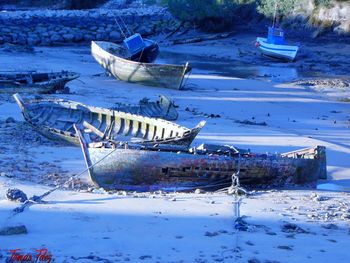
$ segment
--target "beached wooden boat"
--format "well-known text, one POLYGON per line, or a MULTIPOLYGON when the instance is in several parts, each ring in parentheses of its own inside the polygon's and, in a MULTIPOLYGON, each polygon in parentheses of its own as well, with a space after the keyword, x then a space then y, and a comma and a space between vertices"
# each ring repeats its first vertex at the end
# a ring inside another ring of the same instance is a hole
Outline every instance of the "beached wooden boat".
POLYGON ((77 73, 65 71, 59 72, 46 73, 30 72, 0 72, 0 93, 54 93, 58 90, 62 90, 66 84, 66 83, 79 77, 79 74, 77 73))
POLYGON ((275 58, 289 61, 293 61, 297 54, 299 47, 294 45, 290 45, 286 44, 284 37, 284 33, 282 29, 273 27, 269 27, 268 38, 264 38, 258 37, 255 44, 262 54, 266 56, 275 58))
POLYGON ((46 100, 42 99, 24 102, 17 93, 14 97, 21 110, 25 120, 31 124, 39 133, 51 139, 79 145, 79 141, 72 124, 90 131, 90 140, 97 141, 103 139, 107 139, 129 141, 136 141, 143 144, 161 144, 190 145, 198 133, 205 124, 205 122, 200 122, 197 127, 190 129, 162 119, 151 118, 109 109, 87 106, 78 102, 70 101, 59 99, 50 99, 46 100))
POLYGON ((239 172, 240 183, 244 185, 271 184, 282 185, 286 182, 300 184, 314 182, 319 178, 326 178, 326 162, 325 147, 319 146, 281 154, 255 154, 226 146, 204 145, 195 149, 188 149, 181 147, 162 145, 155 147, 116 143, 112 142, 89 143, 77 129, 78 134, 86 163, 91 180, 99 187, 109 190, 125 190, 148 191, 160 190, 170 191, 191 190, 197 188, 216 189, 230 186, 232 182, 232 174, 239 172))
POLYGON ((182 87, 185 75, 191 70, 188 64, 184 65, 161 64, 145 63, 137 62, 127 59, 128 55, 122 46, 110 42, 98 41, 92 41, 91 46, 91 51, 92 55, 101 66, 110 74, 120 80, 135 83, 151 86, 155 86, 173 89, 181 89, 182 87))

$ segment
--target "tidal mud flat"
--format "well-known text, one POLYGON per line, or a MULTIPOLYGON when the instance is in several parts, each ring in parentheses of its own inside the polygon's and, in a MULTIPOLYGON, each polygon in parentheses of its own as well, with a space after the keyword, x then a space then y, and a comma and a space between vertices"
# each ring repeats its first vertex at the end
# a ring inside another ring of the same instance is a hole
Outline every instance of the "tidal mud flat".
MULTIPOLYGON (((25 123, 15 102, 11 96, 0 96, 0 130, 2 137, 0 148, 1 163, 0 210, 3 225, 24 224, 28 227, 28 235, 13 237, 3 237, 0 258, 7 258, 8 249, 18 247, 28 252, 33 248, 46 247, 58 262, 214 262, 310 262, 332 260, 340 262, 347 259, 346 249, 350 243, 349 226, 349 212, 350 197, 348 193, 322 191, 307 187, 302 189, 254 191, 242 200, 240 225, 234 227, 233 197, 220 193, 191 193, 183 194, 106 192, 91 185, 87 173, 81 175, 73 188, 58 191, 46 198, 47 203, 34 205, 16 217, 7 220, 8 213, 19 204, 8 202, 4 197, 7 188, 16 186, 30 195, 38 195, 86 169, 80 148, 61 145, 44 138, 25 123), (45 228, 39 225, 44 219, 46 223, 45 228)), ((34 53, 0 53, 5 70, 26 69, 48 71, 71 70, 81 74, 81 78, 69 83, 70 94, 41 95, 45 97, 63 98, 97 106, 111 107, 118 103, 136 103, 144 97, 156 100, 160 93, 174 99, 179 108, 179 124, 190 127, 204 119, 208 122, 193 144, 198 145, 203 142, 229 144, 259 152, 282 152, 315 145, 327 146, 328 180, 320 183, 331 183, 349 188, 350 158, 349 103, 312 91, 305 86, 282 83, 292 81, 271 81, 272 76, 259 73, 254 77, 241 78, 230 71, 223 72, 221 68, 195 67, 187 82, 187 90, 181 91, 142 86, 121 82, 107 76, 91 56, 88 45, 71 47, 35 48, 34 53)), ((196 53, 204 64, 207 57, 213 58, 219 49, 222 56, 233 51, 232 39, 168 47, 176 52, 172 59, 184 63, 187 59, 185 50, 196 53)), ((165 54, 161 59, 169 62, 165 54)), ((282 65, 278 62, 272 69, 282 65)), ((281 64, 287 69, 291 65, 281 64)), ((270 68, 269 62, 263 63, 270 68)))

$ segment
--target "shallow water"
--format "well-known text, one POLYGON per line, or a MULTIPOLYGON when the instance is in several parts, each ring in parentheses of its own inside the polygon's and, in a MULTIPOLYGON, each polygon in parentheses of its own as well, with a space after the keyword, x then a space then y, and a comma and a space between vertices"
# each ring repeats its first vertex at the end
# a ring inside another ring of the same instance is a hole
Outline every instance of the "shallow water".
POLYGON ((183 64, 189 62, 193 69, 193 73, 219 74, 223 76, 253 79, 263 79, 270 80, 274 82, 282 82, 291 81, 302 78, 312 77, 316 77, 320 75, 320 73, 315 71, 305 70, 296 67, 291 63, 280 62, 266 58, 265 65, 260 65, 237 60, 223 59, 217 59, 208 57, 164 51, 161 52, 156 62, 158 63, 183 64))
POLYGON ((317 189, 320 190, 332 191, 343 192, 350 192, 350 187, 348 187, 332 183, 325 183, 317 185, 317 189))

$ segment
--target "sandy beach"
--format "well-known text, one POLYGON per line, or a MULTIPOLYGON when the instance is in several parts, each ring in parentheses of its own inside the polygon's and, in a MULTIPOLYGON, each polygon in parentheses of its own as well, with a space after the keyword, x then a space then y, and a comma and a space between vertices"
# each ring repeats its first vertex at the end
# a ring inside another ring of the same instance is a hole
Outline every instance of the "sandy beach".
POLYGON ((0 261, 8 259, 10 249, 22 249, 23 253, 36 253, 35 249, 47 248, 57 262, 278 262, 344 262, 348 259, 347 248, 350 244, 350 134, 349 81, 346 77, 350 64, 350 44, 343 42, 336 50, 333 43, 306 43, 295 63, 281 63, 264 59, 254 48, 254 35, 243 34, 226 39, 174 46, 167 42, 161 42, 160 62, 179 63, 190 62, 194 69, 186 82, 185 90, 171 90, 121 82, 106 75, 90 54, 89 45, 54 47, 36 47, 34 53, 16 53, 0 52, 1 70, 75 71, 81 74, 80 78, 69 83, 70 94, 39 95, 45 98, 53 97, 78 101, 88 105, 111 107, 118 103, 134 104, 145 97, 155 100, 162 94, 172 98, 178 106, 179 118, 176 122, 191 129, 203 119, 208 122, 194 141, 194 146, 206 142, 228 144, 258 152, 278 153, 318 145, 327 146, 328 179, 319 181, 317 185, 299 186, 290 185, 284 189, 248 189, 250 194, 242 197, 240 213, 243 219, 240 229, 235 228, 234 197, 223 193, 133 193, 121 192, 109 193, 94 187, 84 172, 70 188, 56 191, 45 199, 46 204, 36 204, 14 217, 10 217, 11 210, 20 204, 7 201, 4 194, 9 187, 19 188, 29 196, 39 195, 53 187, 61 184, 73 175, 84 171, 86 167, 80 148, 58 144, 39 135, 25 122, 13 98, 5 94, 0 94, 0 201, 1 227, 25 224, 29 233, 22 235, 0 237, 0 261), (320 88, 320 82, 310 86, 310 81, 321 77, 333 80, 324 82, 324 88, 320 88))

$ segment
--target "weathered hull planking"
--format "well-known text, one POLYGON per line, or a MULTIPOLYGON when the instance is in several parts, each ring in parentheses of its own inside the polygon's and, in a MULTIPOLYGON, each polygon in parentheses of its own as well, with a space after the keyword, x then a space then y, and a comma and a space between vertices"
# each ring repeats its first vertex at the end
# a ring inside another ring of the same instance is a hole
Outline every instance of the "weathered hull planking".
POLYGON ((183 65, 159 64, 135 62, 124 58, 121 46, 109 42, 97 41, 92 41, 91 46, 91 51, 92 55, 101 66, 109 73, 118 79, 123 81, 137 83, 150 86, 155 86, 173 89, 181 89, 183 84, 184 76, 192 69, 187 65, 189 64, 183 65))
POLYGON ((22 112, 24 119, 29 123, 40 133, 48 138, 62 142, 67 142, 79 146, 79 140, 73 127, 74 124, 81 128, 86 128, 90 133, 90 140, 95 141, 103 139, 130 141, 135 141, 144 144, 170 144, 189 146, 206 122, 201 122, 197 127, 190 129, 180 126, 172 122, 160 119, 146 117, 114 110, 88 106, 77 102, 55 99, 57 100, 33 100, 25 103, 17 93, 14 97, 22 112), (100 133, 100 137, 95 135, 100 133))
POLYGON ((79 77, 78 73, 64 71, 60 72, 44 73, 26 72, 6 73, 0 73, 0 93, 22 93, 49 94, 54 93, 58 90, 64 89, 66 83, 79 77))
POLYGON ((171 190, 189 190, 197 188, 217 189, 230 186, 232 182, 232 174, 238 171, 241 184, 245 185, 268 184, 272 182, 280 184, 287 182, 300 184, 313 182, 320 178, 326 178, 326 164, 325 147, 320 146, 316 147, 279 155, 227 153, 223 155, 221 151, 208 151, 174 150, 168 150, 153 148, 123 146, 119 147, 109 143, 87 144, 78 129, 78 131, 84 156, 91 180, 98 186, 110 190, 134 190, 138 191, 171 190))
POLYGON ((147 98, 141 99, 138 105, 131 105, 121 104, 121 103, 111 109, 115 110, 135 114, 153 118, 159 118, 164 119, 169 121, 173 121, 177 120, 178 116, 178 111, 177 113, 176 107, 173 101, 166 97, 160 94, 158 101, 154 102, 150 101, 147 98))

